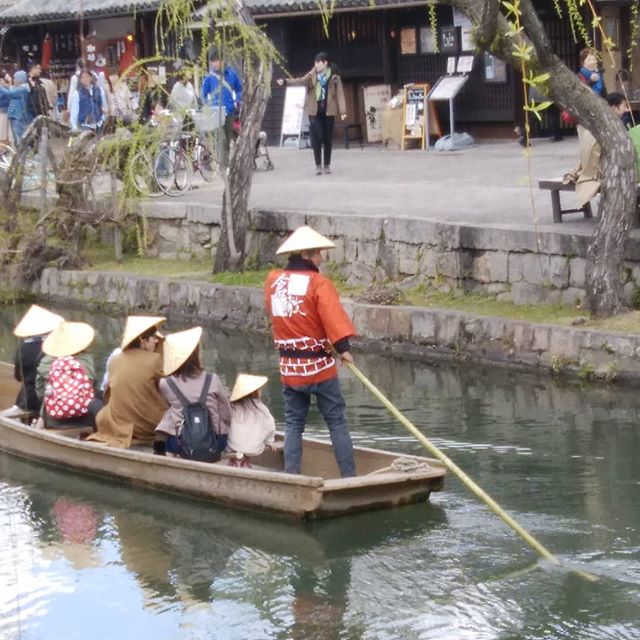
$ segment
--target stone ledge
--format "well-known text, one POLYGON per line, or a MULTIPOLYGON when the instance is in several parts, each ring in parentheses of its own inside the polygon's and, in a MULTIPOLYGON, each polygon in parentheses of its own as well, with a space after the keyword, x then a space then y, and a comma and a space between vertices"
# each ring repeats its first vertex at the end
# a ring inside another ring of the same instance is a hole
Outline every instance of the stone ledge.
MULTIPOLYGON (((609 380, 617 378, 640 381, 640 335, 604 332, 581 328, 533 323, 448 310, 437 310, 418 307, 368 305, 345 299, 345 307, 352 317, 359 334, 359 342, 386 353, 424 358, 464 359, 523 368, 539 368, 574 376, 588 376, 609 380)), ((119 273, 46 270, 33 291, 45 299, 92 306, 107 305, 128 312, 161 312, 168 315, 215 323, 222 327, 264 332, 268 328, 261 289, 245 287, 234 287, 204 282, 138 276, 119 273)))

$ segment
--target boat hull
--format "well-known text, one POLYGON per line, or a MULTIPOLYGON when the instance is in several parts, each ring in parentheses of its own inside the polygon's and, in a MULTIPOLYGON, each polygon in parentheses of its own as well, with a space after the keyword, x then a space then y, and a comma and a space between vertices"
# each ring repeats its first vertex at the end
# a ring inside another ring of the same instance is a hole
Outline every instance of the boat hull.
MULTIPOLYGON (((352 478, 328 478, 317 475, 293 475, 269 469, 281 467, 282 450, 276 450, 254 459, 257 468, 235 468, 222 463, 211 464, 153 455, 148 451, 113 448, 97 443, 83 441, 55 431, 34 429, 11 419, 0 418, 0 449, 18 456, 94 476, 115 478, 121 481, 169 493, 186 495, 235 507, 272 513, 303 519, 333 517, 366 510, 383 509, 426 500, 431 492, 441 489, 446 471, 438 461, 407 456, 400 457, 425 463, 429 466, 412 472, 383 471, 400 456, 392 453, 355 447, 356 464, 363 475, 352 478), (370 475, 372 466, 383 472, 370 475)), ((304 457, 325 466, 332 453, 330 444, 305 438, 304 457)))

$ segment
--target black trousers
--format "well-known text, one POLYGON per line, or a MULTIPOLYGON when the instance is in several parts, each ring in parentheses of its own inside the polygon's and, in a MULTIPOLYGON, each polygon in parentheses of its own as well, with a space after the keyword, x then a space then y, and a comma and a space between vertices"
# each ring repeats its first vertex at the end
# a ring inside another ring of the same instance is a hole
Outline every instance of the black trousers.
POLYGON ((328 116, 324 114, 319 114, 314 117, 310 117, 310 139, 313 150, 315 162, 316 166, 322 166, 323 163, 325 167, 329 167, 331 162, 332 142, 335 116, 328 116), (324 164, 322 161, 322 151, 324 147, 324 164))

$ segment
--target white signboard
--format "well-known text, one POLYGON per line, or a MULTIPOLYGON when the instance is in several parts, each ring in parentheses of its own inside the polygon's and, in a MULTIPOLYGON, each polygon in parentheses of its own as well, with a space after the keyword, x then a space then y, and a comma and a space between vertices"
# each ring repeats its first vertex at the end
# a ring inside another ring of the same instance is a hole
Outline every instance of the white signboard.
POLYGON ((303 118, 306 93, 306 88, 302 86, 289 86, 286 89, 281 132, 282 136, 289 135, 299 135, 301 131, 303 118))
POLYGON ((429 100, 451 100, 455 97, 467 80, 469 76, 445 76, 440 79, 430 93, 428 97, 429 100))
POLYGON ((469 73, 472 71, 474 59, 474 56, 460 56, 457 63, 457 73, 469 73))
POLYGON ((391 90, 390 85, 374 85, 363 88, 364 108, 365 109, 367 142, 382 142, 383 138, 382 119, 382 115, 387 105, 391 98, 391 90))

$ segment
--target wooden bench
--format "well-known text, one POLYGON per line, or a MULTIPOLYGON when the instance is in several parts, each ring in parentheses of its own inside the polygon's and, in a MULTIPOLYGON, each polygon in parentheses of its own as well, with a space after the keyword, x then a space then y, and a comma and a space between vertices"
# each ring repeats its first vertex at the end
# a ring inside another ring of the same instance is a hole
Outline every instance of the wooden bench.
POLYGON ((582 212, 585 218, 592 218, 593 215, 590 203, 588 201, 582 208, 562 208, 560 197, 560 191, 575 192, 576 185, 573 182, 563 183, 562 179, 545 179, 539 181, 538 186, 541 190, 548 190, 551 194, 551 199, 553 219, 554 223, 562 223, 562 216, 571 213, 577 213, 582 212))

